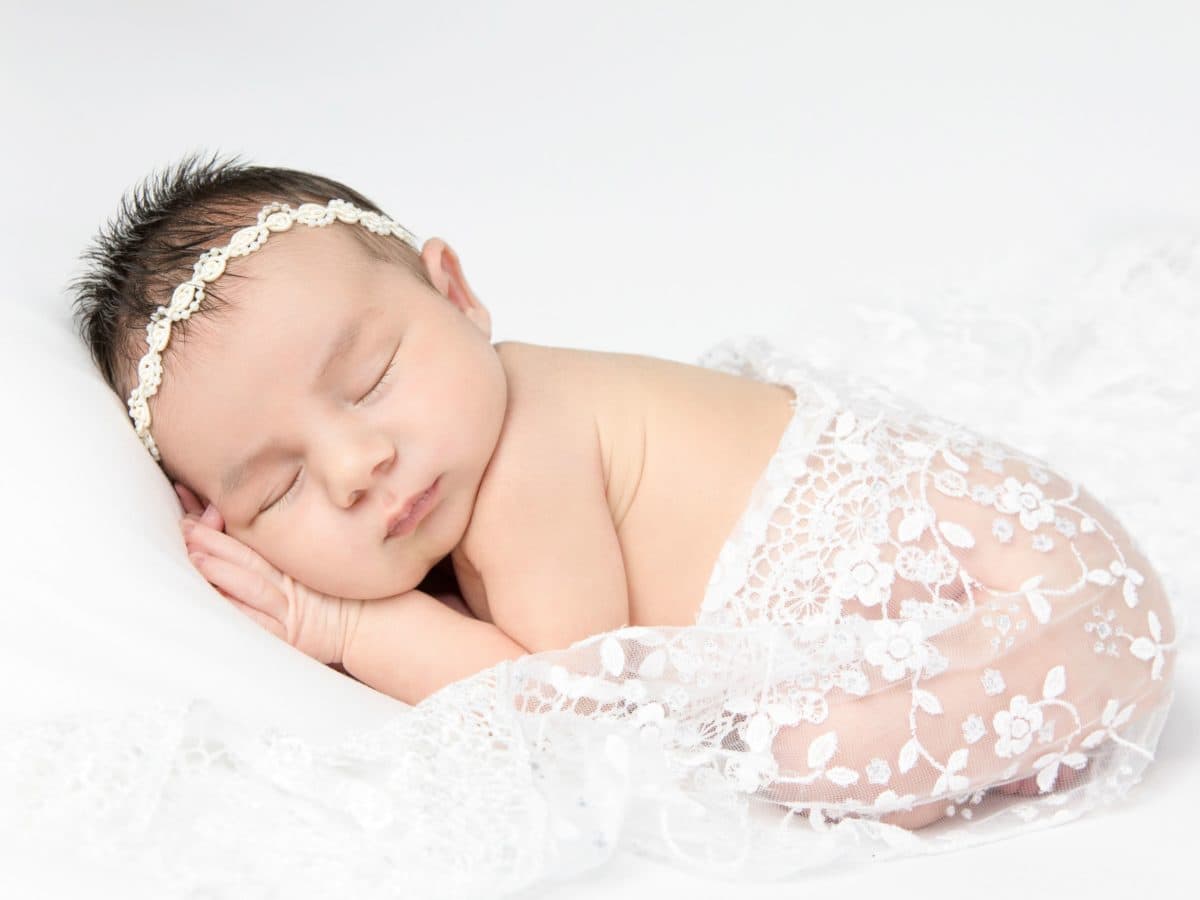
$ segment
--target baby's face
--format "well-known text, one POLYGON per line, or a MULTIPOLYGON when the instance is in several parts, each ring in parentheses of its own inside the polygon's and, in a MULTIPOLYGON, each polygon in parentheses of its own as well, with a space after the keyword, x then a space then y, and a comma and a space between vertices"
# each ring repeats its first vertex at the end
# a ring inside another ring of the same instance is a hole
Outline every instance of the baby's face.
POLYGON ((507 403, 507 381, 491 340, 490 318, 466 284, 451 251, 441 241, 429 240, 421 254, 438 291, 399 266, 371 260, 346 231, 356 225, 336 223, 324 228, 298 227, 273 235, 262 249, 232 262, 217 284, 232 307, 214 317, 197 317, 185 342, 171 341, 163 354, 166 370, 158 394, 151 400, 154 435, 169 473, 219 510, 231 535, 259 552, 268 562, 316 591, 356 599, 382 598, 415 588, 431 568, 459 545, 471 519, 475 497, 499 437, 507 403), (387 538, 388 518, 438 478, 437 504, 410 533, 387 538), (338 338, 346 329, 353 339, 347 351, 338 338))

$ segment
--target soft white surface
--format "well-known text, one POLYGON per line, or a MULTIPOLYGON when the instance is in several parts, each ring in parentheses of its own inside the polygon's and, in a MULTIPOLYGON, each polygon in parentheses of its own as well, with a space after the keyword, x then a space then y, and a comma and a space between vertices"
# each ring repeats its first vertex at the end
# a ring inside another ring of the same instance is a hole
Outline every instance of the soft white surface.
MULTIPOLYGON (((868 322, 877 352, 857 359, 921 386, 935 361, 902 352, 898 341, 920 342, 964 298, 990 297, 999 324, 1047 313, 1060 336, 1073 316, 1091 322, 1096 311, 1061 306, 1094 258, 1113 259, 1130 241, 1194 251, 1200 230, 1199 19, 1192 4, 1010 3, 987 12, 946 4, 841 4, 835 11, 785 4, 608 4, 602 9, 550 4, 337 5, 336 17, 314 4, 206 4, 206 11, 131 2, 6 11, 0 46, 7 216, 0 220, 6 315, 0 370, 11 415, 4 452, 6 618, 0 636, 1 713, 8 717, 185 692, 213 698, 230 711, 320 737, 379 720, 391 703, 290 650, 228 608, 185 560, 173 496, 69 329, 63 290, 84 244, 130 183, 195 147, 243 152, 253 162, 308 168, 354 185, 423 237, 442 235, 460 252, 469 281, 492 311, 496 339, 643 353, 687 361, 728 332, 759 332, 797 344, 814 340, 834 358, 855 362, 847 326, 868 322), (1034 274, 1067 273, 1041 291, 1034 274)), ((1195 759, 1200 670, 1187 650, 1180 653, 1178 697, 1155 763, 1124 809, 1011 842, 778 885, 729 886, 623 854, 587 880, 534 896, 656 896, 685 887, 692 897, 785 897, 807 889, 886 891, 893 897, 1087 889, 1098 898, 1140 891, 1191 893, 1184 807, 1200 786, 1195 759)), ((1196 607, 1196 490, 1177 463, 1200 439, 1195 402, 1169 390, 1196 386, 1197 361, 1187 351, 1200 297, 1148 310, 1115 310, 1117 334, 1093 328, 1071 352, 1072 373, 1114 371, 1115 395, 1126 401, 1145 385, 1148 428, 1173 423, 1177 444, 1156 449, 1122 433, 1105 459, 1087 458, 1066 420, 1033 417, 1029 409, 980 409, 976 423, 1074 471, 1127 520, 1186 607, 1196 607), (1108 367, 1088 349, 1125 342, 1143 370, 1108 367), (1150 466, 1159 455, 1176 467, 1122 478, 1119 460, 1150 466)), ((99 896, 136 893, 137 885, 77 869, 46 872, 4 859, 0 892, 23 886, 35 896, 66 896, 88 883, 99 896)), ((1053 376, 1053 360, 1030 355, 1016 330, 1023 356, 979 358, 980 383, 1004 392, 1010 377, 1053 376)), ((969 391, 943 411, 969 415, 969 391)))

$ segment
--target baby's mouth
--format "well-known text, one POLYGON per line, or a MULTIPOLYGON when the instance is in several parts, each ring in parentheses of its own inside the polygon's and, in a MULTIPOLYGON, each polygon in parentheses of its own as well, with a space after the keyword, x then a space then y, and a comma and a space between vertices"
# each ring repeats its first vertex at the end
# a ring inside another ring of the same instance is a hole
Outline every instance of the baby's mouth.
POLYGON ((429 510, 437 498, 438 489, 440 482, 440 475, 429 487, 414 499, 396 516, 389 520, 389 525, 385 539, 410 533, 429 510))

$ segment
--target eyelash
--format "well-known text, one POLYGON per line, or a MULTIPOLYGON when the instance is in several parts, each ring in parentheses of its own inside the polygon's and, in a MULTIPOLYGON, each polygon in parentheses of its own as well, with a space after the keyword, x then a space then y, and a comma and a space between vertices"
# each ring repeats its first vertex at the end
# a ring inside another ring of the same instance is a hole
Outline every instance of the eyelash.
MULTIPOLYGON (((395 366, 395 356, 381 377, 365 396, 356 402, 355 406, 359 406, 370 399, 381 389, 389 383, 389 378, 395 366)), ((281 508, 286 505, 293 493, 296 486, 299 482, 301 472, 298 473, 286 492, 262 510, 264 512, 281 508)))
POLYGON ((374 396, 378 391, 389 383, 389 378, 395 366, 395 355, 383 374, 372 389, 354 405, 358 406, 361 405, 374 396))

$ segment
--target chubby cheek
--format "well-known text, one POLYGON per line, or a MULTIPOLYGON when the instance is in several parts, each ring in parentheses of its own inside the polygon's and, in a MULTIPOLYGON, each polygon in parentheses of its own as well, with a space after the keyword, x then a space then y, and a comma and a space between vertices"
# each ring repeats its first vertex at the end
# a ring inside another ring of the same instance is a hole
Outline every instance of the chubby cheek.
POLYGON ((389 560, 381 542, 371 543, 334 529, 309 526, 296 528, 294 537, 276 540, 271 559, 274 565, 310 589, 333 596, 352 599, 376 599, 402 592, 401 575, 394 560, 389 560))
POLYGON ((343 534, 335 534, 331 529, 315 527, 310 523, 289 530, 287 535, 277 537, 275 541, 275 557, 279 560, 278 567, 306 586, 319 592, 339 596, 351 596, 354 584, 362 578, 361 561, 355 566, 353 547, 348 546, 348 537, 343 534))

